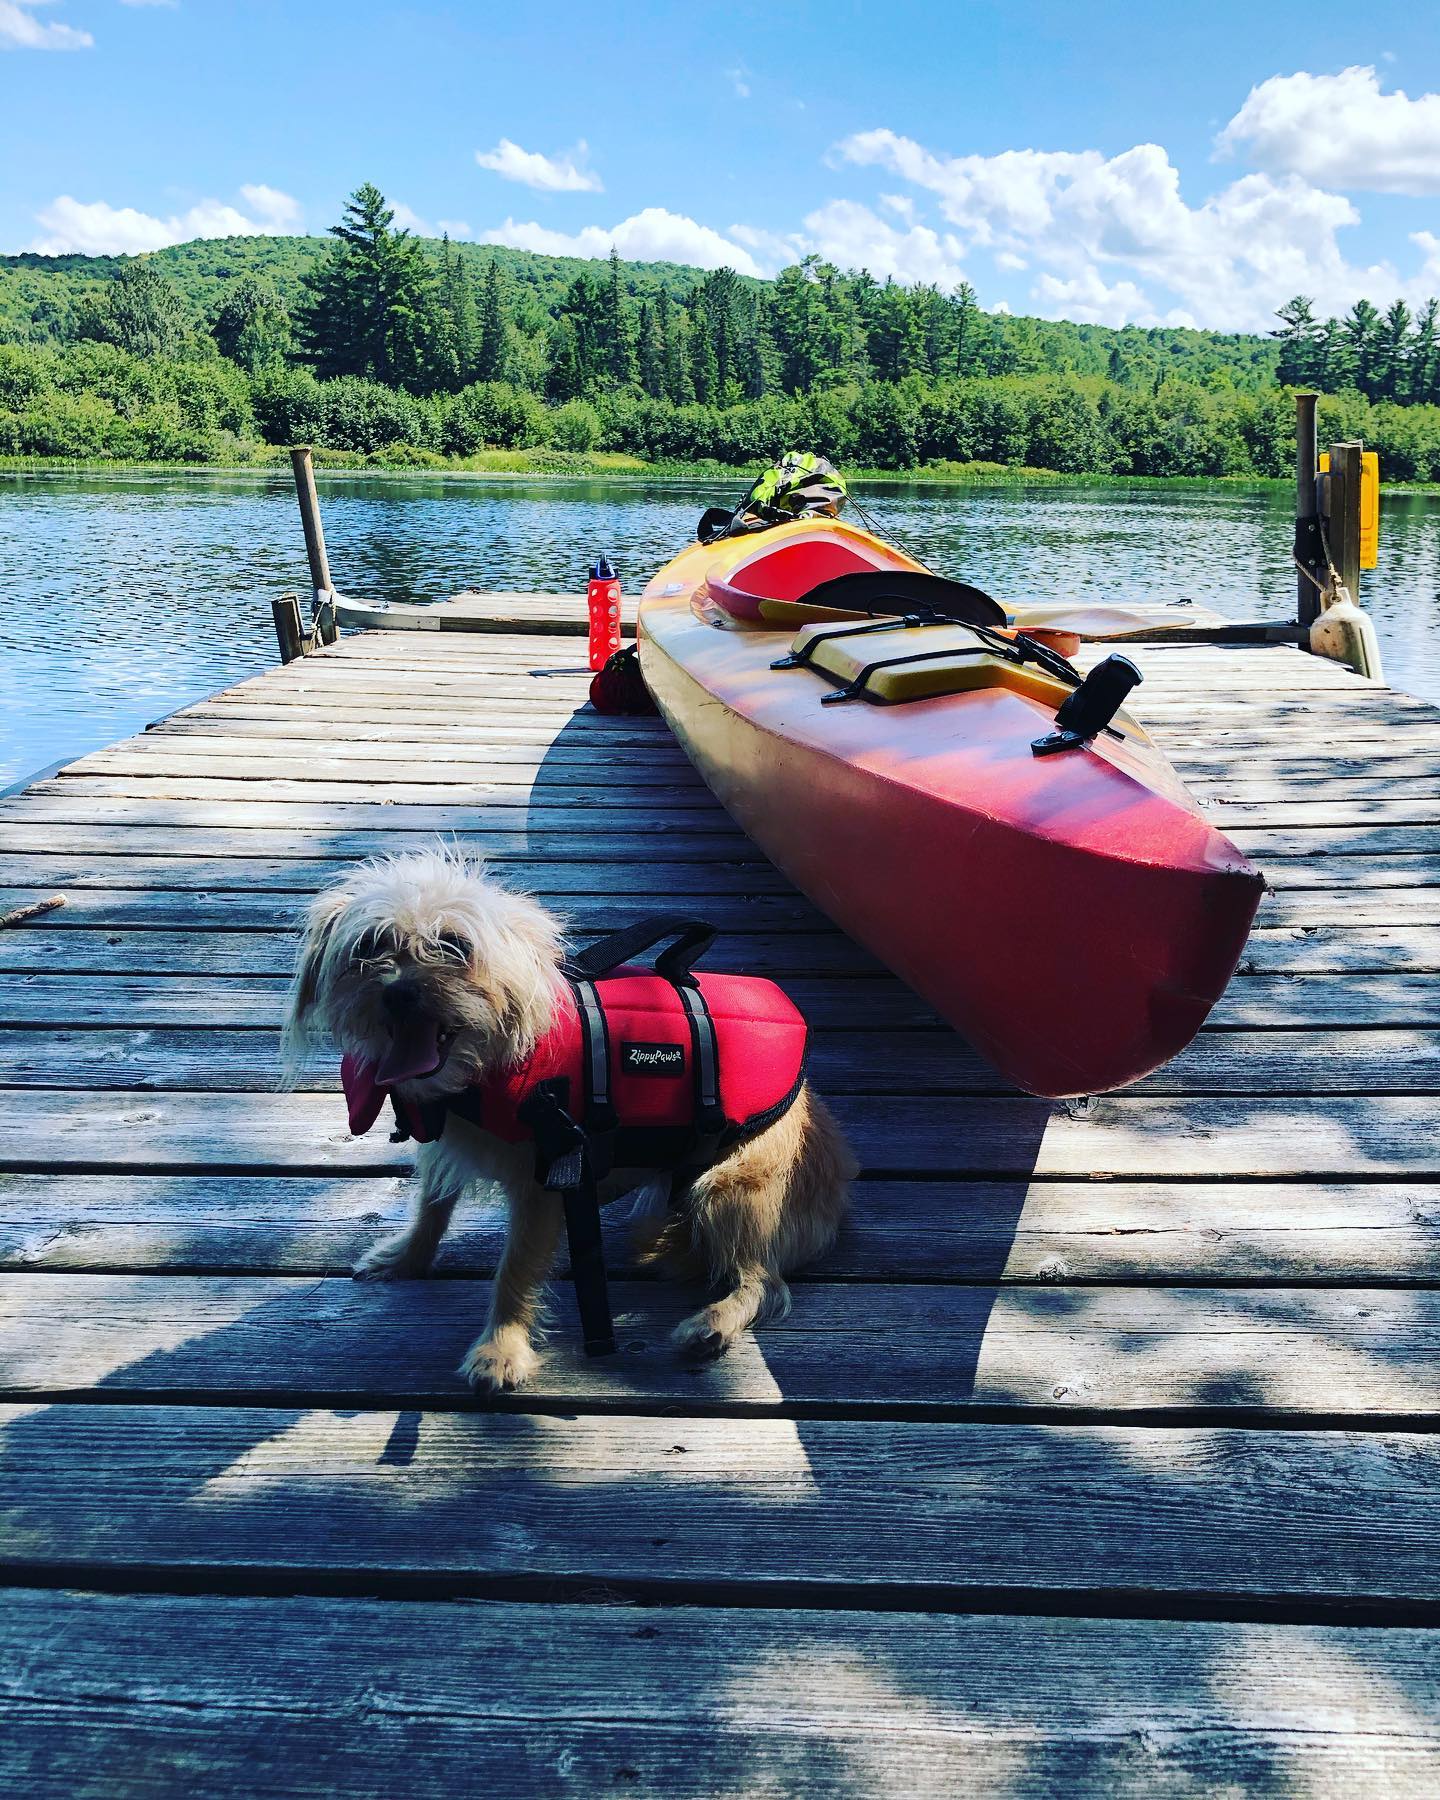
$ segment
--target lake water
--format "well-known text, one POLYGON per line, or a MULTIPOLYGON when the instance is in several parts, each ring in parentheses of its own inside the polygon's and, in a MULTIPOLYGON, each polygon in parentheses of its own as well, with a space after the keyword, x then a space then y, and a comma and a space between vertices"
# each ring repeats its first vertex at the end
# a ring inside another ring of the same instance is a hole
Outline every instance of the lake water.
MULTIPOLYGON (((0 785, 134 732, 164 713, 276 662, 270 598, 309 587, 299 521, 288 471, 281 475, 0 474, 0 785)), ((939 570, 970 579, 1005 602, 1077 598, 1157 601, 1185 596, 1234 617, 1293 617, 1290 498, 1282 489, 957 488, 869 485, 859 492, 880 526, 939 570)), ((687 482, 602 483, 320 476, 320 488, 333 577, 344 592, 395 601, 436 599, 465 586, 576 592, 596 554, 608 553, 632 592, 690 537, 703 506, 733 497, 722 488, 687 482)), ((1364 600, 1377 622, 1389 681, 1440 703, 1440 498, 1385 495, 1379 569, 1365 580, 1364 600)))

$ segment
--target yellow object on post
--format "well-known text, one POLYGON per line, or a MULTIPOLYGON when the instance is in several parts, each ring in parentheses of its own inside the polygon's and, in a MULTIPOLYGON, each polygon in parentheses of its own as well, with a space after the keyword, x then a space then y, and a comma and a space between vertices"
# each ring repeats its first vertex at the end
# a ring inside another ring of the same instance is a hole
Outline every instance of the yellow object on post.
MULTIPOLYGON (((1359 551, 1359 566, 1363 571, 1377 567, 1380 505, 1380 482, 1378 452, 1363 451, 1361 457, 1359 551)), ((1319 470, 1321 474, 1329 474, 1329 452, 1322 452, 1319 457, 1319 470)))

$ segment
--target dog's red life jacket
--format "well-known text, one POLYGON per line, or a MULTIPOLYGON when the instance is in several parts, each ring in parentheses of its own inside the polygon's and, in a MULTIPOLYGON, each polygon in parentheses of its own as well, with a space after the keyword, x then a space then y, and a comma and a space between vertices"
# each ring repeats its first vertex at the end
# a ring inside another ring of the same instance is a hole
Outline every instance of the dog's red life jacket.
MULTIPOLYGON (((517 1115, 542 1082, 565 1083, 564 1107, 582 1128, 618 1131, 621 1145, 643 1148, 643 1134, 656 1133, 682 1140, 698 1127, 694 1031, 681 988, 657 973, 626 967, 592 984, 603 1014, 613 1123, 593 1118, 585 1066, 587 1043, 576 993, 565 990, 553 1025, 525 1065, 491 1074, 465 1093, 461 1115, 510 1144, 532 1138, 534 1129, 517 1115)), ((807 1031, 803 1017, 776 984, 759 978, 709 973, 690 977, 713 1021, 721 1119, 712 1122, 723 1144, 757 1132, 783 1114, 798 1092, 803 1076, 807 1031)), ((408 1131, 419 1143, 436 1140, 454 1103, 418 1104, 374 1081, 374 1064, 346 1055, 341 1069, 352 1134, 370 1130, 389 1097, 408 1131)), ((649 1158, 617 1155, 614 1162, 636 1167, 649 1158)), ((654 1167, 672 1160, 662 1154, 654 1167)))

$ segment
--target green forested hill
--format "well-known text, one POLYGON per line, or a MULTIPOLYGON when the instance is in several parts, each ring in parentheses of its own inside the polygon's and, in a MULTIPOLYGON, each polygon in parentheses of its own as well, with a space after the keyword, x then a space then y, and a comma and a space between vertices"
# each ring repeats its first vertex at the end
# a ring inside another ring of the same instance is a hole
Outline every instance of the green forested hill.
MULTIPOLYGON (((1251 390, 1273 382, 1278 351, 1273 339, 1169 327, 1144 329, 990 315, 998 332, 1018 337, 1035 352, 1032 370, 1102 376, 1202 380, 1220 370, 1236 388, 1251 390)), ((331 240, 323 237, 258 236, 193 242, 156 251, 149 260, 173 281, 197 325, 213 312, 230 280, 248 273, 265 277, 291 311, 301 302, 303 276, 327 250, 331 240)), ((130 257, 41 256, 28 254, 0 256, 0 343, 48 343, 74 336, 84 298, 96 299, 130 257)), ((493 258, 505 276, 517 327, 532 337, 543 334, 579 273, 603 271, 605 264, 498 247, 456 242, 450 246, 478 283, 493 258)), ((632 301, 663 290, 671 300, 683 303, 706 272, 672 263, 625 262, 620 267, 632 301)), ((770 293, 776 284, 741 278, 744 288, 770 293)), ((437 262, 444 251, 439 240, 419 240, 437 262)))
POLYGON ((752 466, 798 444, 865 468, 1001 467, 1144 476, 1281 475, 1294 463, 1294 407, 1287 386, 1307 384, 1323 391, 1323 429, 1374 443, 1393 478, 1440 479, 1440 301, 1418 310, 1359 301, 1343 319, 1319 319, 1305 295, 1286 304, 1274 336, 1098 326, 985 312, 971 287, 901 286, 808 257, 767 281, 661 263, 590 261, 410 237, 377 188, 358 188, 327 238, 260 237, 190 242, 138 258, 0 257, 0 456, 245 462, 301 441, 346 457, 420 467, 518 452, 523 460, 619 455, 650 465, 705 461, 752 466))

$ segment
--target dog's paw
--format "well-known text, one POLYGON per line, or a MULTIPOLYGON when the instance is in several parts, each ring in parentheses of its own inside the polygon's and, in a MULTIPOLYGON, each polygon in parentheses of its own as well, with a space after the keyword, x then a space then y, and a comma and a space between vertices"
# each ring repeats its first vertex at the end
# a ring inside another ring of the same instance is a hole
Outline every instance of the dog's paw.
POLYGON ((695 1360, 712 1360, 725 1354, 733 1340, 714 1316, 714 1309, 707 1307, 683 1321, 672 1333, 671 1342, 682 1355, 695 1360))
POLYGON ((352 1268, 353 1278, 359 1281, 377 1282, 419 1278, 428 1272, 428 1263, 417 1255, 408 1234, 401 1234, 381 1242, 364 1255, 352 1268))
POLYGON ((507 1332, 495 1337, 483 1337, 471 1346, 460 1366, 460 1372, 477 1392, 491 1393, 511 1392, 518 1388, 534 1373, 539 1361, 537 1354, 523 1334, 507 1332))

